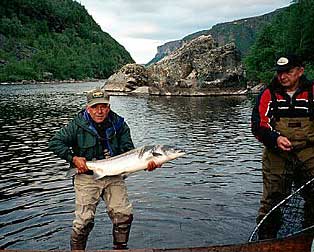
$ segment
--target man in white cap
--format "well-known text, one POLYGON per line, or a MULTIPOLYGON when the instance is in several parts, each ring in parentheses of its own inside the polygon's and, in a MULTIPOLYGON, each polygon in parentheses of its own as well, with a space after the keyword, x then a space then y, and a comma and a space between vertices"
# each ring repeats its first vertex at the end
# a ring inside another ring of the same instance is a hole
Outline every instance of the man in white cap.
MULTIPOLYGON (((258 224, 268 212, 277 204, 291 193, 292 182, 294 182, 297 187, 302 185, 314 176, 314 110, 313 93, 314 89, 313 82, 309 81, 304 75, 304 66, 298 55, 288 54, 278 58, 276 62, 276 74, 271 82, 258 96, 252 114, 252 131, 256 138, 264 144, 264 148, 262 161, 263 175, 263 194, 257 220, 258 224)), ((271 215, 262 225, 258 234, 260 239, 276 238, 282 220, 280 211, 278 210, 271 215)), ((303 227, 307 227, 314 224, 314 200, 312 188, 308 190, 303 196, 305 200, 304 211, 304 218, 303 227)))
MULTIPOLYGON (((87 93, 87 107, 82 111, 65 127, 58 131, 49 143, 49 147, 57 156, 68 161, 72 167, 76 168, 77 172, 74 178, 74 184, 76 195, 76 206, 71 237, 71 250, 85 250, 88 236, 94 225, 94 218, 97 206, 101 198, 105 201, 108 214, 113 224, 113 241, 114 249, 127 249, 127 244, 133 216, 133 212, 132 205, 129 201, 126 186, 122 176, 113 176, 107 177, 97 180, 93 180, 93 171, 89 170, 86 165, 86 161, 103 159, 124 153, 134 148, 129 128, 123 118, 110 109, 109 95, 100 89, 96 89, 87 93)), ((147 168, 149 172, 160 166, 152 161, 147 168)))

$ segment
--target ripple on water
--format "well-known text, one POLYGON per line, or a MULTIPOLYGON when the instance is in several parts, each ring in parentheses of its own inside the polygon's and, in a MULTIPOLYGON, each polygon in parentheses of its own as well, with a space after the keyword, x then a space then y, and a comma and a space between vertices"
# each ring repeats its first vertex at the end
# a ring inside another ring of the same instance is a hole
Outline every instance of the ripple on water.
MULTIPOLYGON (((152 172, 141 172, 130 175, 126 181, 130 199, 134 206, 134 220, 129 244, 130 248, 159 247, 192 247, 223 243, 246 242, 253 227, 261 193, 261 177, 260 166, 261 146, 251 135, 249 127, 251 104, 241 97, 160 97, 112 96, 111 101, 112 109, 123 116, 129 125, 135 145, 140 146, 146 144, 167 144, 177 146, 185 150, 187 154, 181 158, 164 164, 162 168, 152 172)), ((76 113, 83 108, 86 99, 80 94, 95 87, 95 83, 74 83, 55 85, 15 85, 0 86, 0 182, 0 248, 13 249, 35 249, 50 250, 67 249, 74 211, 74 192, 71 179, 64 176, 70 168, 68 164, 48 151, 47 143, 56 131, 68 123, 76 113)), ((102 201, 97 209, 96 224, 88 244, 89 249, 111 249, 111 224, 102 201)))

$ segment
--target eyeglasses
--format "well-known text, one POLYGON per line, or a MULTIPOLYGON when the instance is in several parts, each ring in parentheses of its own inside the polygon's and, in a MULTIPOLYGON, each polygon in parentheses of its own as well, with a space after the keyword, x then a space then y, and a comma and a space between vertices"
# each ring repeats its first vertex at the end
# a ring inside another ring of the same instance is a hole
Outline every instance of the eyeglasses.
POLYGON ((109 104, 97 104, 90 106, 92 109, 96 109, 105 110, 109 108, 110 107, 109 104))
POLYGON ((277 71, 277 75, 288 74, 286 75, 291 75, 300 70, 302 68, 298 67, 294 67, 294 68, 289 69, 291 70, 283 71, 277 71))

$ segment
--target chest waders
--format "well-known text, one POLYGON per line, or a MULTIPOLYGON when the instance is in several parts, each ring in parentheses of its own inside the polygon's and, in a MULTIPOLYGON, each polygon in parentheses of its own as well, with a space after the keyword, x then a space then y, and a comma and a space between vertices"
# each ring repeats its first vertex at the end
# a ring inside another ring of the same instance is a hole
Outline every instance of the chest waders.
MULTIPOLYGON (((287 137, 292 144, 293 150, 289 152, 276 149, 275 150, 264 148, 263 157, 263 195, 257 219, 257 223, 277 204, 291 193, 293 181, 297 188, 305 183, 314 176, 314 116, 313 112, 314 106, 312 91, 309 96, 309 117, 291 118, 283 117, 279 117, 276 99, 272 93, 273 104, 275 104, 274 109, 275 120, 274 127, 276 131, 280 132, 280 135, 287 137)), ((275 214, 264 223, 260 230, 259 235, 260 239, 276 238, 277 233, 281 225, 281 213, 279 209, 275 214)), ((304 208, 304 217, 303 228, 314 224, 314 190, 310 188, 302 195, 305 201, 304 208)))
POLYGON ((80 174, 75 176, 75 192, 76 196, 75 205, 75 218, 73 222, 70 246, 71 244, 71 250, 85 250, 88 237, 94 225, 94 218, 96 213, 96 209, 100 201, 104 201, 107 209, 107 212, 113 225, 112 236, 113 234, 113 245, 115 249, 126 249, 133 218, 133 208, 131 203, 128 198, 127 189, 124 181, 121 176, 109 176, 95 181, 92 175, 80 174))

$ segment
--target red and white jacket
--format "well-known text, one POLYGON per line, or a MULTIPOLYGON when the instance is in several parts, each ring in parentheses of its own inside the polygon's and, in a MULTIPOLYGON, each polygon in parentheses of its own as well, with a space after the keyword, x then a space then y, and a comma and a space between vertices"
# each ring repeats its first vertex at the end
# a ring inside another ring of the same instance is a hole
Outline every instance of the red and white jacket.
POLYGON ((314 120, 314 103, 313 99, 314 83, 310 81, 303 75, 300 79, 300 85, 292 97, 289 96, 278 81, 276 76, 269 85, 257 96, 255 105, 252 113, 251 124, 252 132, 257 139, 269 148, 277 148, 277 139, 280 133, 275 130, 274 125, 275 121, 280 118, 288 118, 309 117, 314 120))

